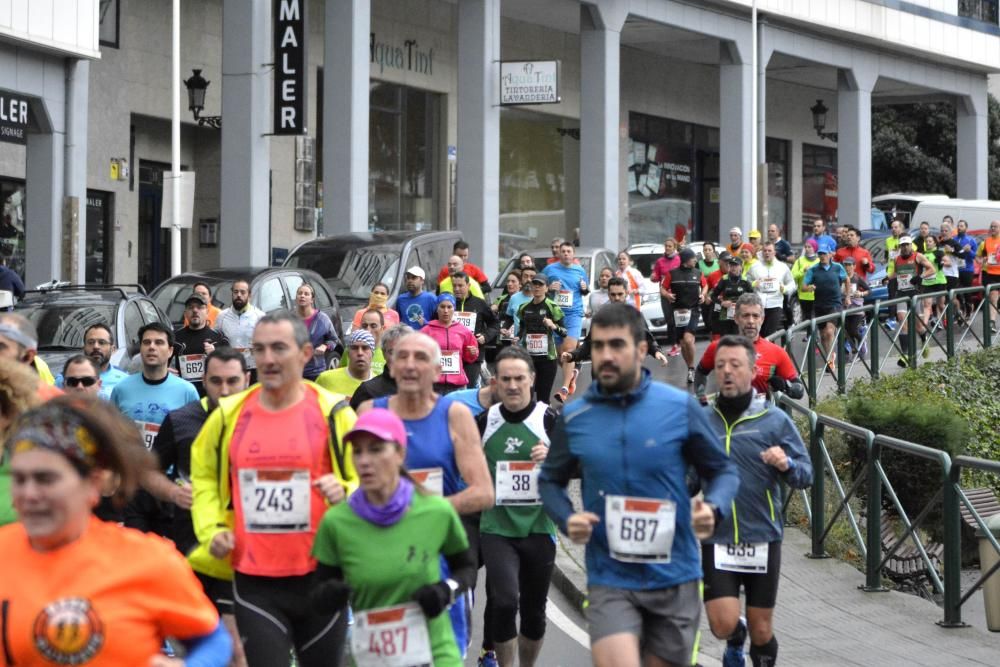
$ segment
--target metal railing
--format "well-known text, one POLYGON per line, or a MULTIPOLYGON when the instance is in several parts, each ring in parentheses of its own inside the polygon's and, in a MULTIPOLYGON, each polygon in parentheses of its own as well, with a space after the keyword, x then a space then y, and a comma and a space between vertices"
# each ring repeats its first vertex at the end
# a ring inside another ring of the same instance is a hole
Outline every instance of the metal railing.
POLYGON ((897 298, 850 309, 806 321, 769 335, 768 339, 783 346, 791 357, 803 381, 810 405, 815 405, 822 389, 832 382, 836 384, 836 393, 846 393, 848 379, 867 378, 878 379, 893 356, 908 368, 915 368, 937 348, 944 357, 950 359, 961 353, 990 347, 998 343, 998 335, 993 331, 989 300, 991 294, 1000 291, 1000 283, 986 287, 969 287, 897 298), (965 319, 956 307, 958 301, 973 295, 981 295, 970 316, 965 319), (929 303, 945 299, 945 308, 936 319, 929 315, 929 303), (848 341, 848 325, 852 319, 859 324, 860 335, 857 340, 848 341), (833 332, 823 341, 822 330, 833 324, 833 332), (848 354, 845 345, 849 341, 852 345, 852 353, 848 354), (883 309, 889 309, 885 320, 881 316, 883 309), (896 315, 901 309, 904 314, 901 319, 896 315))

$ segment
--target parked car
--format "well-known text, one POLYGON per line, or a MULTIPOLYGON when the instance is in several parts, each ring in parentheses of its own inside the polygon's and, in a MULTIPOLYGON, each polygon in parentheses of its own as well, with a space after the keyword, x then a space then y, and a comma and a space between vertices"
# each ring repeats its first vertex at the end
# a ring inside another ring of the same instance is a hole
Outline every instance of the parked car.
MULTIPOLYGON (((605 268, 616 269, 615 252, 605 248, 585 247, 576 247, 575 256, 586 273, 589 281, 590 290, 597 289, 599 273, 605 268)), ((519 257, 526 253, 530 255, 535 265, 540 270, 546 266, 552 256, 550 248, 538 248, 520 252, 516 257, 510 259, 493 282, 493 294, 501 294, 505 289, 506 277, 515 266, 519 257)), ((582 326, 582 337, 589 331, 590 315, 589 296, 583 296, 585 315, 582 326)))
POLYGON ((75 285, 61 283, 44 289, 28 291, 14 310, 32 322, 38 330, 38 353, 57 376, 67 359, 83 349, 85 331, 93 324, 101 323, 109 325, 114 333, 117 349, 110 360, 113 366, 126 368, 131 357, 139 351, 138 331, 148 323, 160 322, 170 327, 171 323, 164 311, 151 299, 140 285, 75 285))
POLYGON ((462 233, 455 231, 415 232, 396 231, 342 234, 319 238, 302 243, 291 251, 283 266, 288 269, 307 269, 317 272, 325 281, 331 294, 341 306, 340 316, 347 330, 356 311, 367 303, 371 288, 378 282, 385 283, 389 289, 389 307, 393 307, 400 291, 405 289, 404 275, 407 268, 419 265, 426 273, 425 289, 432 292, 436 289, 438 273, 452 254, 454 243, 462 239, 462 233))
POLYGON ((250 281, 251 303, 266 312, 284 308, 294 309, 296 289, 306 281, 315 288, 316 307, 328 315, 333 322, 339 336, 343 339, 339 303, 321 276, 314 271, 276 267, 223 269, 185 273, 171 278, 158 285, 151 294, 152 299, 174 324, 176 330, 183 326, 185 300, 191 295, 195 283, 202 282, 208 284, 212 295, 213 304, 221 308, 231 305, 231 290, 234 280, 245 279, 250 281))

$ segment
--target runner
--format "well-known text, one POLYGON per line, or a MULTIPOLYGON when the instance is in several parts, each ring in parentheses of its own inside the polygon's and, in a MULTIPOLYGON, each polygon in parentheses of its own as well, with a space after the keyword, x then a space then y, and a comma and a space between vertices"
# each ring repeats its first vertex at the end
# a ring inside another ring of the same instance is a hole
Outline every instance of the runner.
POLYGON ((573 542, 585 545, 589 595, 588 617, 593 658, 596 666, 638 667, 644 659, 646 665, 690 665, 693 661, 701 607, 700 586, 701 569, 698 540, 712 536, 715 526, 727 518, 739 484, 737 469, 728 459, 704 412, 691 395, 653 380, 640 363, 646 353, 641 314, 629 305, 609 304, 594 316, 591 330, 593 361, 598 377, 584 396, 566 407, 554 427, 551 448, 540 473, 539 488, 547 513, 573 542), (686 470, 693 465, 708 482, 703 499, 690 500, 685 480, 686 470), (565 487, 578 470, 582 478, 583 510, 576 513, 565 487))
POLYGON ((313 357, 305 367, 303 377, 308 380, 314 380, 327 369, 327 358, 336 358, 336 354, 343 346, 332 322, 327 314, 317 309, 315 305, 315 290, 311 284, 304 282, 296 289, 295 302, 295 312, 304 321, 310 336, 310 341, 313 347, 313 357))
POLYGON ((397 297, 395 308, 400 318, 400 322, 406 324, 415 329, 421 328, 434 317, 436 306, 436 297, 432 292, 424 291, 425 279, 425 272, 420 266, 413 266, 407 269, 404 277, 405 281, 406 291, 400 293, 397 297))
POLYGON ((220 333, 207 324, 207 303, 200 294, 194 293, 185 300, 185 316, 186 326, 175 333, 175 340, 183 346, 176 360, 176 366, 180 376, 193 384, 200 396, 205 396, 205 391, 202 379, 204 372, 205 358, 219 345, 229 345, 229 341, 220 333))
POLYGON ((437 318, 432 320, 420 331, 436 341, 441 351, 440 360, 441 371, 434 385, 434 390, 442 395, 465 387, 469 384, 464 365, 477 361, 479 354, 479 345, 474 333, 455 318, 455 307, 456 301, 454 295, 446 292, 438 296, 437 318))
MULTIPOLYGON (((545 273, 533 276, 530 282, 532 297, 531 301, 522 304, 518 312, 520 324, 519 333, 519 343, 532 357, 536 374, 535 385, 536 398, 546 402, 552 394, 557 368, 557 346, 555 334, 566 334, 565 317, 561 308, 547 297, 546 280, 545 273)), ((559 400, 565 403, 569 394, 561 390, 556 394, 559 400)), ((573 354, 572 350, 562 354, 573 354)))
MULTIPOLYGON (((103 323, 89 325, 84 332, 84 344, 82 353, 92 358, 99 367, 101 383, 100 398, 110 399, 111 393, 118 382, 129 376, 126 372, 111 365, 110 359, 116 349, 114 337, 109 326, 103 323)), ((63 378, 61 374, 56 379, 55 385, 60 388, 64 387, 63 378)))
POLYGON ((215 327, 230 343, 234 347, 243 353, 251 370, 251 382, 255 382, 257 373, 251 349, 252 337, 256 324, 265 313, 251 303, 251 293, 249 281, 245 279, 238 279, 233 282, 231 291, 232 299, 232 306, 220 312, 215 322, 215 327))
MULTIPOLYGON (((794 363, 784 348, 765 339, 760 334, 764 316, 763 303, 758 295, 752 292, 742 295, 737 301, 735 307, 735 320, 739 327, 739 334, 751 341, 755 349, 756 365, 753 381, 756 392, 763 395, 779 390, 795 400, 804 397, 804 388, 794 363)), ((708 374, 714 370, 716 354, 720 343, 716 339, 707 347, 696 369, 695 386, 695 394, 703 405, 708 403, 705 391, 708 374)))
POLYGON ((670 304, 669 313, 665 312, 665 317, 674 323, 675 331, 679 337, 683 359, 687 367, 687 384, 694 383, 694 343, 700 315, 700 305, 708 300, 708 292, 707 281, 696 265, 696 255, 691 249, 685 249, 680 252, 681 265, 669 273, 661 283, 661 294, 670 304))
MULTIPOLYGON (((359 326, 353 330, 360 331, 366 331, 374 337, 376 348, 371 360, 371 371, 373 376, 382 373, 385 367, 385 357, 381 345, 381 339, 386 325, 382 312, 375 309, 369 309, 362 314, 359 326)), ((341 355, 338 367, 343 367, 349 364, 349 356, 346 347, 341 355)))
POLYGON ((38 333, 35 325, 19 313, 11 312, 0 312, 0 358, 9 359, 23 364, 32 370, 38 377, 37 394, 43 401, 63 394, 62 390, 55 386, 55 379, 45 362, 38 354, 38 333))
POLYGON ((484 635, 488 634, 495 649, 495 658, 501 667, 513 667, 516 653, 520 667, 533 667, 538 659, 545 631, 545 606, 555 558, 555 528, 541 506, 537 484, 538 467, 547 456, 549 437, 556 415, 546 404, 532 399, 534 375, 531 357, 522 348, 512 347, 498 354, 495 376, 490 380, 501 402, 478 416, 477 423, 495 490, 495 506, 483 512, 480 523, 481 549, 487 576, 487 614, 484 635), (520 633, 515 621, 520 616, 520 633))
MULTIPOLYGON (((982 261, 982 286, 987 289, 992 285, 1000 283, 1000 221, 995 220, 990 223, 989 230, 989 235, 981 244, 977 252, 982 261)), ((989 295, 989 301, 991 328, 993 334, 997 333, 997 321, 998 299, 1000 295, 1000 290, 993 290, 989 295)))
POLYGON ((346 351, 349 357, 348 365, 322 372, 316 380, 318 385, 333 393, 340 394, 350 398, 361 384, 373 378, 371 364, 376 345, 374 337, 364 329, 357 329, 347 336, 347 347, 346 351))
MULTIPOLYGON (((921 280, 933 278, 937 272, 926 257, 914 251, 912 237, 904 236, 899 239, 899 253, 893 262, 894 272, 890 283, 895 287, 889 291, 892 298, 912 297, 919 293, 921 280)), ((913 301, 896 304, 896 319, 901 329, 899 336, 901 352, 897 365, 904 368, 908 366, 906 357, 909 346, 908 320, 907 316, 913 301)), ((916 330, 923 340, 927 336, 922 317, 916 317, 916 330)))
MULTIPOLYGON (((459 255, 454 255, 449 258, 445 268, 448 270, 448 276, 438 282, 437 291, 439 295, 445 293, 453 293, 452 277, 459 273, 465 273, 464 268, 464 262, 459 255)), ((478 282, 472 281, 469 286, 470 293, 475 296, 485 300, 483 286, 478 282)), ((486 285, 490 284, 487 281, 486 285)))
MULTIPOLYGON (((614 275, 625 280, 630 299, 634 304, 636 308, 641 308, 642 290, 645 280, 640 271, 632 265, 631 258, 627 251, 623 250, 618 253, 617 258, 618 268, 614 275)), ((596 312, 597 308, 593 303, 593 299, 591 299, 591 310, 596 312)))
POLYGON ((740 249, 743 244, 743 235, 741 227, 734 227, 729 230, 728 237, 729 235, 730 243, 725 246, 732 256, 738 256, 740 249))
POLYGON ((6 437, 9 425, 25 412, 41 402, 35 390, 39 382, 38 376, 24 365, 5 359, 0 359, 0 395, 5 397, 3 408, 4 421, 0 423, 0 527, 13 522, 17 519, 11 500, 10 489, 11 481, 10 477, 9 456, 6 450, 6 437))
POLYGON ((714 341, 722 336, 737 333, 738 325, 735 320, 735 309, 737 300, 744 294, 753 292, 753 285, 742 278, 743 268, 742 258, 734 254, 728 258, 728 274, 722 277, 710 294, 710 298, 713 302, 716 315, 714 319, 712 332, 714 341))
MULTIPOLYGON (((499 327, 497 349, 510 345, 515 339, 516 322, 514 316, 508 313, 508 309, 516 298, 519 302, 524 300, 521 281, 522 277, 521 269, 513 268, 506 278, 506 288, 503 294, 496 299, 490 307, 498 319, 499 327)), ((487 361, 494 361, 488 357, 487 361)))
POLYGON ((671 357, 680 355, 680 348, 678 343, 673 320, 668 315, 671 305, 665 294, 661 284, 671 271, 679 267, 681 263, 677 248, 677 242, 672 238, 667 238, 664 243, 664 254, 654 264, 650 279, 655 284, 660 285, 661 308, 667 325, 667 341, 671 346, 667 354, 671 357))
POLYGON ((344 613, 316 614, 302 604, 312 590, 315 565, 311 550, 316 530, 328 504, 336 504, 358 485, 350 454, 341 437, 354 425, 355 415, 343 399, 302 378, 302 370, 313 354, 305 324, 291 312, 280 310, 262 317, 253 333, 253 351, 260 373, 260 384, 236 395, 220 398, 218 408, 212 412, 191 447, 192 514, 197 541, 224 565, 228 558, 234 573, 233 589, 235 614, 250 667, 274 667, 287 664, 293 652, 300 667, 318 667, 340 662, 347 625, 344 613))
MULTIPOLYGON (((863 306, 865 297, 870 293, 870 287, 863 277, 856 273, 856 266, 854 258, 849 256, 843 260, 843 265, 847 274, 847 281, 845 285, 845 299, 844 304, 846 309, 851 309, 863 306)), ((856 313, 845 316, 846 344, 848 354, 854 353, 863 358, 866 347, 864 337, 866 319, 864 313, 856 313)))
POLYGON ((191 469, 191 446, 211 411, 217 407, 220 398, 243 392, 249 385, 249 375, 243 355, 231 347, 223 346, 210 353, 205 360, 205 382, 206 396, 169 413, 164 420, 153 444, 160 470, 151 470, 143 477, 142 486, 160 500, 174 504, 172 531, 168 535, 181 553, 188 555, 190 565, 221 616, 224 624, 233 641, 234 666, 245 666, 246 662, 234 615, 231 570, 210 555, 207 548, 199 548, 190 512, 192 504, 191 469))
POLYGON ((89 396, 99 399, 102 388, 99 367, 93 359, 83 354, 77 354, 67 359, 60 376, 63 380, 65 394, 73 394, 89 396))
POLYGON ((361 323, 361 319, 365 312, 373 309, 379 311, 383 316, 383 323, 388 326, 392 326, 400 322, 399 313, 387 306, 389 295, 389 287, 384 283, 378 282, 371 289, 367 305, 361 307, 354 314, 352 321, 351 330, 358 329, 361 323))
POLYGON ((496 389, 492 382, 480 388, 475 388, 456 391, 449 394, 445 397, 447 400, 461 403, 469 409, 473 417, 477 417, 491 407, 497 402, 496 389))
POLYGON ((399 339, 415 332, 412 328, 404 324, 400 324, 389 328, 381 338, 380 348, 384 361, 384 367, 381 373, 370 380, 361 383, 351 398, 350 403, 352 409, 357 410, 362 403, 367 400, 396 393, 396 383, 391 374, 391 362, 392 352, 396 343, 399 339))
POLYGON ((812 484, 812 465, 796 426, 785 413, 767 401, 751 387, 756 366, 754 347, 748 338, 734 336, 721 338, 715 361, 715 371, 720 380, 720 394, 706 411, 714 429, 724 441, 727 454, 739 469, 741 482, 732 513, 702 545, 705 608, 712 634, 728 642, 723 658, 723 667, 744 666, 743 648, 749 624, 750 657, 754 667, 774 667, 779 646, 773 632, 772 618, 778 588, 783 530, 782 483, 794 489, 806 488, 812 484), (739 596, 741 584, 746 596, 746 622, 741 618, 739 596))
MULTIPOLYGON (((441 369, 441 353, 436 341, 426 335, 417 333, 400 339, 393 350, 392 367, 398 390, 397 395, 379 398, 361 405, 358 413, 363 414, 373 408, 388 408, 405 422, 408 438, 406 466, 425 487, 446 497, 462 517, 471 548, 478 559, 479 547, 478 535, 479 512, 493 505, 493 494, 490 479, 475 423, 467 407, 434 394, 434 381, 441 369)), ((459 647, 464 654, 470 638, 466 603, 459 603, 450 611, 459 647)))
POLYGON ((784 298, 796 292, 796 283, 787 264, 776 259, 775 245, 769 241, 764 243, 761 249, 761 259, 747 271, 747 279, 764 302, 765 318, 762 327, 762 335, 766 337, 784 327, 784 298))
POLYGON ((461 667, 462 661, 449 619, 442 612, 475 583, 476 560, 455 510, 448 502, 415 483, 402 464, 407 454, 407 431, 401 420, 386 409, 373 409, 362 415, 345 438, 351 445, 354 464, 360 476, 360 487, 347 502, 333 506, 323 517, 312 552, 318 561, 317 585, 311 597, 322 614, 342 613, 349 597, 356 617, 351 640, 352 654, 357 665, 411 664, 461 667), (440 557, 447 561, 450 574, 443 579, 438 564, 440 557))
POLYGON ((616 276, 609 266, 601 269, 598 277, 597 288, 590 293, 586 313, 586 317, 591 317, 594 311, 595 311, 608 302, 608 294, 607 290, 608 284, 611 278, 616 276))
POLYGON ((499 321, 496 315, 485 300, 470 294, 470 277, 463 272, 452 276, 453 293, 456 301, 454 319, 462 324, 474 334, 479 348, 479 354, 475 361, 463 364, 470 388, 479 386, 481 366, 483 362, 485 347, 495 345, 499 332, 499 321))
MULTIPOLYGON (((832 253, 820 245, 818 252, 819 262, 807 271, 803 280, 805 290, 814 293, 814 318, 820 318, 843 310, 844 288, 848 276, 842 265, 832 261, 832 253)), ((822 352, 826 361, 826 371, 835 374, 834 349, 834 341, 836 325, 832 320, 819 325, 822 344, 822 352)))
MULTIPOLYGON (((484 294, 489 293, 492 288, 489 278, 481 268, 474 264, 468 261, 470 254, 470 247, 468 243, 460 239, 453 244, 453 255, 458 257, 462 263, 462 270, 474 281, 478 284, 484 294)), ((448 278, 451 273, 450 266, 446 265, 439 270, 437 278, 439 283, 448 278)))
POLYGON ((512 295, 508 303, 506 313, 513 321, 513 329, 511 333, 512 338, 517 339, 520 334, 520 325, 519 312, 521 305, 532 300, 532 292, 531 281, 539 272, 532 266, 521 268, 521 290, 518 294, 512 295))
POLYGON ((792 275, 796 283, 797 292, 801 314, 801 322, 813 319, 813 309, 815 298, 815 293, 803 289, 805 273, 810 268, 819 262, 817 251, 818 246, 815 240, 809 239, 803 245, 803 254, 796 259, 791 269, 792 275))
POLYGON ((3 653, 5 665, 79 665, 88 664, 169 667, 187 664, 222 667, 230 660, 232 642, 182 556, 163 540, 98 520, 92 511, 102 493, 105 478, 112 474, 118 482, 116 501, 122 505, 151 465, 151 457, 139 444, 139 433, 108 405, 95 399, 65 397, 28 412, 19 419, 10 438, 13 500, 21 521, 0 529, 0 549, 4 555, 3 653), (187 650, 186 662, 158 654, 167 636, 182 640, 187 650))
MULTIPOLYGON (((976 258, 978 246, 976 239, 968 234, 968 223, 964 220, 959 220, 957 224, 957 233, 955 240, 959 246, 962 260, 959 264, 959 288, 969 287, 973 285, 976 269, 976 258)), ((967 294, 962 294, 961 299, 963 316, 967 320, 971 318, 972 305, 967 294)))
MULTIPOLYGON (((557 332, 556 342, 559 347, 559 352, 567 352, 575 349, 582 334, 582 318, 584 311, 583 297, 588 293, 589 285, 587 274, 575 259, 575 248, 570 242, 563 242, 560 247, 560 261, 545 267, 543 274, 548 278, 549 289, 555 291, 555 302, 564 314, 563 326, 566 334, 557 332)), ((578 371, 573 363, 562 363, 563 379, 564 384, 559 392, 567 396, 574 394, 578 371)))
MULTIPOLYGON (((208 305, 207 310, 207 316, 206 320, 209 327, 215 328, 218 315, 221 313, 221 309, 214 305, 210 288, 208 284, 203 282, 196 282, 192 287, 193 292, 202 296, 205 301, 208 305)), ((185 320, 185 326, 188 324, 185 320)))
MULTIPOLYGON (((895 260, 899 255, 899 241, 904 235, 904 227, 902 221, 898 219, 894 219, 890 224, 890 235, 884 241, 886 251, 888 260, 886 266, 887 278, 891 280, 894 274, 895 266, 895 260)), ((891 293, 889 298, 894 298, 891 293)))

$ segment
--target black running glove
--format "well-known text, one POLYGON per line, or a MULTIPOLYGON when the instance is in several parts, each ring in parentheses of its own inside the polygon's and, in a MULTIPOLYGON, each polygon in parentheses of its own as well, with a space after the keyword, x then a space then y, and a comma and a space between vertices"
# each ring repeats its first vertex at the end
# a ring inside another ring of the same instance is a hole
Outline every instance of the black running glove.
POLYGON ((440 581, 434 584, 429 584, 421 587, 414 592, 413 596, 413 600, 417 602, 428 619, 437 617, 448 607, 452 600, 451 589, 445 581, 440 581))

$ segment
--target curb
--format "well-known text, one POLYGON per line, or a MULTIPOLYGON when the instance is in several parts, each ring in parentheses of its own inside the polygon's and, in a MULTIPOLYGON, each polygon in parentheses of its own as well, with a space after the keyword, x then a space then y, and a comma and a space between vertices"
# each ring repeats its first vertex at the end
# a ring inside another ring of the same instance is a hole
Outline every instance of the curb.
POLYGON ((584 611, 587 598, 587 593, 585 588, 586 574, 575 559, 569 553, 562 534, 556 534, 556 546, 555 565, 553 569, 551 582, 555 587, 574 607, 582 612, 584 611))

